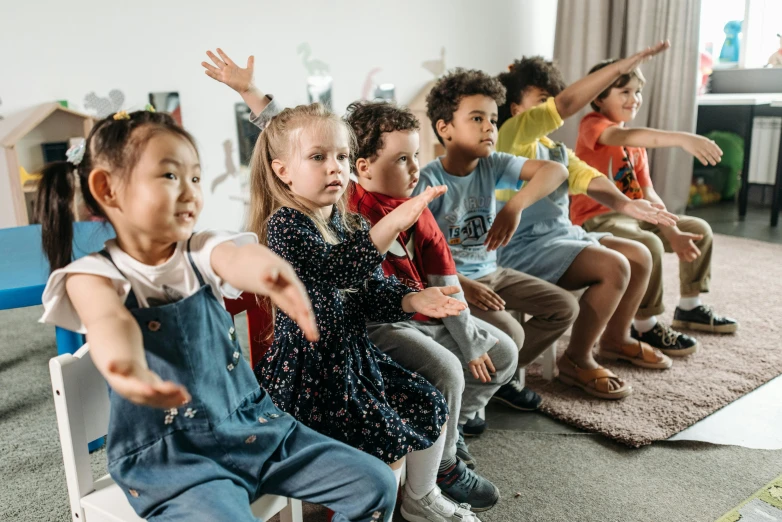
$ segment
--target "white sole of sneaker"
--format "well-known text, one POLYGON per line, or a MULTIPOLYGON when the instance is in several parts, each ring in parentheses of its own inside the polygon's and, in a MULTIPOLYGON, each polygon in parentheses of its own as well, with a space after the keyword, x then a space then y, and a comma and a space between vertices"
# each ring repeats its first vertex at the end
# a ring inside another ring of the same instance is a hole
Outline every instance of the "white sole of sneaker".
MULTIPOLYGON (((534 411, 538 411, 540 407, 534 408, 523 408, 519 407, 508 401, 502 398, 493 396, 490 400, 500 402, 509 407, 515 409, 519 411, 524 411, 529 412, 534 411)), ((542 401, 541 404, 542 406, 542 401)))
POLYGON ((674 319, 671 324, 675 328, 714 333, 736 333, 738 326, 737 324, 719 325, 716 326, 712 325, 707 325, 699 323, 689 322, 674 319))
POLYGON ((671 350, 662 348, 659 348, 661 352, 671 357, 681 357, 689 355, 697 352, 700 348, 700 342, 696 342, 696 344, 689 348, 683 349, 675 349, 671 350))
MULTIPOLYGON (((477 507, 470 504, 470 510, 474 513, 478 513, 487 511, 491 509, 498 503, 500 499, 499 495, 499 491, 497 491, 498 497, 496 502, 490 506, 484 507, 477 507)), ((441 494, 448 499, 457 504, 460 504, 460 502, 454 499, 441 490, 441 494)))

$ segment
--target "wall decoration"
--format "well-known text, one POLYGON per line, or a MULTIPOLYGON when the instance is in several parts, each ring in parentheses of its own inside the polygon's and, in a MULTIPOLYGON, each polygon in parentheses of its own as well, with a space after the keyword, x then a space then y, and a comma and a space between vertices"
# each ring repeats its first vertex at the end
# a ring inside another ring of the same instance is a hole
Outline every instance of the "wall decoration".
POLYGON ((422 67, 428 70, 433 74, 435 78, 438 78, 444 74, 446 70, 446 63, 445 59, 446 53, 444 46, 443 48, 442 46, 439 59, 426 61, 422 62, 422 67))
POLYGON ((156 111, 170 114, 179 125, 182 126, 182 119, 179 94, 175 91, 169 92, 155 92, 149 93, 149 104, 153 106, 156 111))
POLYGON ((391 102, 395 102, 395 85, 390 83, 377 84, 373 78, 383 69, 379 68, 374 68, 367 74, 362 91, 362 100, 386 100, 391 102))
POLYGON ((319 102, 331 111, 333 104, 332 87, 332 78, 330 75, 330 68, 328 64, 320 60, 311 58, 312 52, 309 43, 305 42, 297 46, 297 53, 300 57, 308 75, 307 80, 307 89, 309 101, 311 103, 319 102))
POLYGON ((225 172, 217 176, 213 181, 211 185, 211 193, 215 192, 216 188, 230 177, 236 177, 239 173, 233 159, 233 144, 231 140, 225 140, 222 145, 223 147, 225 158, 225 172))
POLYGON ((87 94, 84 99, 84 105, 86 110, 93 110, 98 118, 104 118, 119 111, 123 106, 125 99, 124 93, 117 89, 113 89, 108 93, 108 97, 99 97, 94 91, 87 94))

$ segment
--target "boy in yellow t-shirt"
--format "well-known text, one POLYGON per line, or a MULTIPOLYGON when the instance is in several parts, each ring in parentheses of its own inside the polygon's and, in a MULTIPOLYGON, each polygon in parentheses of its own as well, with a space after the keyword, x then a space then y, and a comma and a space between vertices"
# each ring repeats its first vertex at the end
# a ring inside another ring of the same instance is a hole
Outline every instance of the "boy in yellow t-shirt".
MULTIPOLYGON (((651 258, 647 249, 639 243, 613 237, 609 234, 591 234, 570 223, 568 193, 585 194, 618 211, 642 220, 657 223, 674 223, 676 218, 661 206, 627 198, 603 175, 580 160, 566 147, 545 136, 563 124, 563 118, 575 113, 626 70, 667 48, 667 43, 660 44, 621 61, 602 75, 589 75, 566 89, 557 66, 540 58, 526 58, 516 62, 498 78, 507 89, 508 99, 499 111, 500 127, 497 150, 527 157, 557 161, 567 166, 569 178, 560 188, 525 211, 519 227, 508 244, 499 251, 499 264, 536 276, 570 290, 586 289, 580 301, 581 311, 575 323, 568 349, 558 363, 561 380, 600 398, 619 398, 626 395, 627 384, 594 360, 591 347, 599 341, 601 355, 610 360, 621 359, 643 368, 665 369, 672 365, 669 355, 676 356, 694 352, 692 345, 654 346, 630 337, 630 326, 639 302, 646 288, 651 270, 651 258)), ((514 191, 504 191, 498 195, 498 201, 507 201, 514 191)))

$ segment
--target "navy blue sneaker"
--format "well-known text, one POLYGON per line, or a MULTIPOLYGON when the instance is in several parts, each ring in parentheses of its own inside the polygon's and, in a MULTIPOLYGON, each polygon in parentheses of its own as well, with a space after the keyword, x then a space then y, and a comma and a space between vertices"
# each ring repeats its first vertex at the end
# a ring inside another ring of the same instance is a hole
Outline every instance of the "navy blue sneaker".
POLYGON ((536 393, 527 387, 523 387, 518 379, 515 378, 508 383, 502 386, 494 395, 491 399, 501 402, 507 406, 522 411, 533 411, 538 410, 542 402, 542 398, 536 393))
POLYGON ((438 473, 437 484, 445 497, 459 504, 470 504, 472 512, 481 512, 492 508, 500 500, 500 493, 497 487, 488 480, 471 471, 463 462, 457 459, 457 463, 443 473, 438 473))
POLYGON ((477 437, 481 435, 486 429, 487 425, 485 420, 476 415, 473 419, 468 420, 465 424, 461 426, 463 433, 465 437, 477 437))

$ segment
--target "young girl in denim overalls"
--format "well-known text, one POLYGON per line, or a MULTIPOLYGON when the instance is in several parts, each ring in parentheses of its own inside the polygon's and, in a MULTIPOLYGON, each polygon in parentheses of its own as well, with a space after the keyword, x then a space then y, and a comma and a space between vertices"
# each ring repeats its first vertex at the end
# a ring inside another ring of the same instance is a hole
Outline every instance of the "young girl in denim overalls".
POLYGON ((339 521, 389 521, 394 508, 395 483, 393 474, 381 461, 311 430, 274 406, 243 357, 232 322, 223 305, 223 296, 237 297, 241 290, 266 295, 299 324, 309 340, 317 340, 318 335, 306 293, 289 264, 258 244, 254 234, 231 234, 211 231, 192 233, 202 206, 199 159, 192 137, 167 115, 142 110, 129 114, 122 112, 98 122, 82 148, 70 152, 69 161, 45 169, 39 192, 38 206, 42 224, 43 244, 53 271, 44 294, 44 321, 87 333, 92 359, 110 386, 111 409, 107 449, 110 473, 140 517, 162 521, 255 521, 249 505, 264 493, 293 497, 330 507, 339 521), (77 175, 88 210, 109 220, 118 237, 106 243, 105 250, 71 263, 72 202, 77 175))

